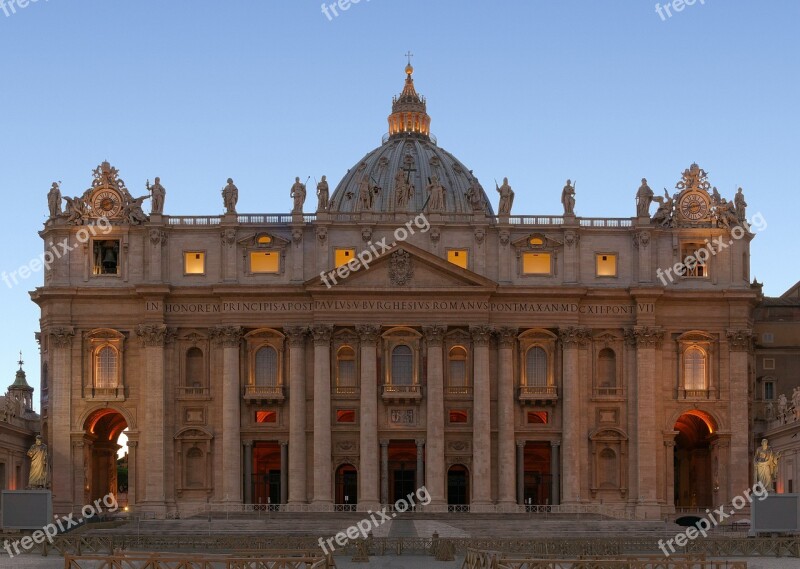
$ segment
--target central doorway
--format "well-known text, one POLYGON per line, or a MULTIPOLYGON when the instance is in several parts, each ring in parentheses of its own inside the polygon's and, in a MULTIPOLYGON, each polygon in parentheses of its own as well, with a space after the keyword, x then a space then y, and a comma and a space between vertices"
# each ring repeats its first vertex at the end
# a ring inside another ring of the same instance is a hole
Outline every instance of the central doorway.
POLYGON ((252 449, 253 456, 251 478, 253 500, 255 504, 281 504, 281 454, 280 443, 272 442, 255 442, 252 449))
POLYGON ((417 490, 416 481, 417 469, 416 471, 417 449, 415 441, 399 441, 397 442, 391 442, 388 449, 389 457, 388 471, 390 476, 389 485, 390 501, 394 503, 401 499, 405 499, 409 494, 413 494, 417 490))
POLYGON ((335 476, 335 505, 351 506, 355 507, 358 502, 358 475, 357 470, 352 464, 343 464, 337 468, 335 476))
POLYGON ((461 464, 455 464, 448 469, 447 478, 447 494, 448 506, 465 506, 470 504, 469 473, 467 467, 461 464))
POLYGON ((696 410, 682 414, 673 428, 678 432, 675 440, 674 459, 674 495, 676 508, 703 510, 713 506, 713 501, 711 447, 711 438, 716 429, 713 419, 704 412, 696 410))
POLYGON ((119 442, 120 436, 128 427, 127 422, 121 413, 113 409, 105 408, 92 413, 87 419, 84 425, 84 466, 86 474, 86 483, 84 487, 84 496, 74 496, 89 505, 111 493, 120 504, 120 492, 124 491, 130 495, 135 483, 133 479, 120 481, 120 468, 125 474, 128 468, 121 466, 123 462, 118 455, 121 448, 119 442))
POLYGON ((523 496, 525 505, 552 505, 551 486, 552 479, 551 468, 551 456, 552 448, 550 442, 526 442, 524 449, 524 479, 523 496))

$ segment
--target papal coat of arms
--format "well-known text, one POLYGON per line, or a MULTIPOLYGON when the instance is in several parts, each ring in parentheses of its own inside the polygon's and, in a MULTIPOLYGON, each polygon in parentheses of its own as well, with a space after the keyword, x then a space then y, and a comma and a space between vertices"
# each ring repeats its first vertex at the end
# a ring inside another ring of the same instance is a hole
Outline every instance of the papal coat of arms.
POLYGON ((398 286, 402 286, 409 283, 413 275, 413 268, 411 256, 409 253, 403 250, 399 250, 391 254, 390 261, 389 276, 391 284, 398 286))

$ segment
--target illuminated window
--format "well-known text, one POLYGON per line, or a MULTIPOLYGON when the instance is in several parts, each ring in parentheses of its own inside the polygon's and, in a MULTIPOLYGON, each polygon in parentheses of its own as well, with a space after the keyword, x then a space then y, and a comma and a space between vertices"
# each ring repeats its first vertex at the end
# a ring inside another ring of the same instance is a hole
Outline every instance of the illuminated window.
POLYGON ((111 388, 117 386, 117 373, 118 359, 116 350, 110 346, 106 346, 99 349, 95 355, 95 387, 100 388, 111 388))
POLYGON ((336 411, 336 423, 356 423, 356 415, 355 410, 349 409, 342 409, 336 411))
POLYGON ((528 242, 531 246, 537 247, 541 247, 544 243, 543 239, 540 237, 531 237, 528 242))
POLYGON ((449 410, 449 423, 468 423, 468 415, 467 411, 463 410, 449 410))
POLYGON ((681 249, 681 262, 686 266, 680 276, 691 278, 704 278, 710 276, 706 262, 710 255, 704 244, 700 243, 683 243, 681 249))
POLYGON ((280 269, 280 253, 276 251, 250 251, 250 267, 251 273, 278 273, 280 269))
POLYGON ((201 275, 205 273, 205 252, 184 252, 184 273, 188 275, 192 274, 201 275))
POLYGON ((334 256, 335 268, 345 265, 349 262, 355 258, 356 252, 354 248, 342 248, 334 250, 334 256))
POLYGON ((356 358, 355 351, 349 346, 342 346, 337 353, 337 367, 336 386, 340 388, 346 387, 350 388, 354 388, 358 386, 356 366, 356 358))
POLYGON ((278 379, 278 371, 277 364, 278 360, 277 351, 272 346, 266 346, 261 348, 256 352, 255 361, 255 385, 259 387, 276 387, 278 379))
POLYGON ((260 235, 257 239, 257 244, 261 246, 266 246, 272 244, 273 240, 271 236, 267 235, 260 235))
POLYGON ((467 387, 467 372, 466 368, 467 352, 462 346, 454 346, 449 352, 449 372, 448 383, 449 387, 467 387))
POLYGON ((118 275, 120 266, 120 244, 119 240, 106 240, 102 241, 93 241, 93 275, 118 275))
POLYGON ((544 349, 538 346, 534 346, 529 349, 526 354, 526 386, 547 386, 547 355, 544 349))
POLYGON ((684 381, 686 390, 702 390, 706 389, 706 355, 704 351, 697 347, 689 347, 684 354, 684 381))
POLYGON ((596 254, 596 276, 602 276, 613 277, 617 276, 617 256, 614 254, 596 254))
POLYGON ((462 268, 466 269, 468 264, 468 251, 464 249, 452 249, 447 251, 447 257, 448 261, 462 268))
POLYGON ((272 411, 260 410, 256 412, 256 423, 277 423, 277 411, 272 411))
POLYGON ((551 274, 551 255, 548 253, 541 253, 525 252, 523 255, 523 274, 528 275, 547 275, 551 274))
POLYGON ((391 355, 392 385, 412 385, 413 377, 413 356, 412 349, 406 345, 399 345, 394 348, 391 355))
POLYGON ((531 411, 527 413, 527 420, 528 424, 548 424, 548 413, 545 411, 531 411))

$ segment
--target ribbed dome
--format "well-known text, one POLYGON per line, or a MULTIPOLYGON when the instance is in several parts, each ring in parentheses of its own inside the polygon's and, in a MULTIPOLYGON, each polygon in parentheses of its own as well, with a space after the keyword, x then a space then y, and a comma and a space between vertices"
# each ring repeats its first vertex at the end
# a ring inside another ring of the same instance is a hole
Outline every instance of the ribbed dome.
POLYGON ((493 215, 492 207, 482 187, 468 168, 451 154, 438 146, 429 133, 430 119, 427 114, 425 101, 415 92, 412 78, 413 68, 409 65, 406 69, 407 78, 402 95, 393 100, 393 111, 389 118, 390 132, 382 145, 369 153, 346 173, 331 197, 329 212, 334 213, 354 213, 370 211, 379 213, 394 212, 409 212, 470 213, 481 211, 493 215))

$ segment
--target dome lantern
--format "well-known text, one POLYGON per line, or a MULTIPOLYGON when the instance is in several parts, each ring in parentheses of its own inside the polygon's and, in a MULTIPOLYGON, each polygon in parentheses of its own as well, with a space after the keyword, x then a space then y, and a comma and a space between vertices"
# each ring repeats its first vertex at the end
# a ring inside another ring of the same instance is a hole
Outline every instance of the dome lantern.
POLYGON ((413 75, 414 69, 410 61, 412 55, 410 51, 406 56, 410 59, 405 69, 407 75, 404 87, 400 95, 393 98, 391 115, 388 117, 390 138, 400 136, 416 136, 428 140, 430 139, 430 117, 426 111, 426 100, 417 93, 414 86, 413 75))

